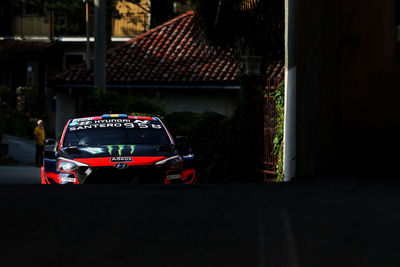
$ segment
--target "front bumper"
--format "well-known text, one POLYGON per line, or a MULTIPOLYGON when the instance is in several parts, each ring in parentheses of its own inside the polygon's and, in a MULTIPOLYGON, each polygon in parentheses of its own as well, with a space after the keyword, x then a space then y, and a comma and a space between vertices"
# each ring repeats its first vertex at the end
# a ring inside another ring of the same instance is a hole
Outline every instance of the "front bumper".
POLYGON ((110 166, 85 168, 81 169, 76 172, 43 172, 42 184, 54 184, 52 183, 61 184, 188 184, 195 183, 195 169, 177 170, 166 170, 160 166, 151 165, 149 166, 129 166, 128 168, 120 170, 110 166))

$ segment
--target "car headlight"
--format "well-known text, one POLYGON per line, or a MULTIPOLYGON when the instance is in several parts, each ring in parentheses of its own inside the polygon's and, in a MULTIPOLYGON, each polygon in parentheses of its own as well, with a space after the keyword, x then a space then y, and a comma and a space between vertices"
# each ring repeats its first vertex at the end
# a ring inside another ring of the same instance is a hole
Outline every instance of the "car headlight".
POLYGON ((155 165, 162 165, 166 168, 170 170, 182 169, 182 157, 178 156, 174 156, 169 158, 156 162, 155 165))
POLYGON ((58 167, 59 171, 74 172, 80 167, 88 167, 89 165, 76 161, 68 159, 62 158, 60 158, 58 162, 58 167))

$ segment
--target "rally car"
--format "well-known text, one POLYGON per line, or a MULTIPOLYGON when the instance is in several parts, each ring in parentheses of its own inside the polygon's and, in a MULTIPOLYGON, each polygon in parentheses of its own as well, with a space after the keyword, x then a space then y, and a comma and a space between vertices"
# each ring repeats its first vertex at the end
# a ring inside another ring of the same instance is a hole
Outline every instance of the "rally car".
POLYGON ((132 116, 124 114, 108 114, 101 116, 71 119, 67 123, 59 140, 48 140, 44 154, 44 165, 42 169, 42 184, 77 184, 100 183, 159 183, 169 184, 173 183, 188 184, 195 183, 195 177, 194 156, 191 151, 184 143, 182 138, 176 138, 177 145, 161 120, 156 117, 132 116))

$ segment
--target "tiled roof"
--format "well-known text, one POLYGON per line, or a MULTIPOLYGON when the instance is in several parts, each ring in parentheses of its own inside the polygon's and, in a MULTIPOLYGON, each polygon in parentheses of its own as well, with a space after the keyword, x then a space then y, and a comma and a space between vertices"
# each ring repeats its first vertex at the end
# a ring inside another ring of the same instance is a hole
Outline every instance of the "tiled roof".
POLYGON ((266 72, 267 83, 267 87, 270 86, 275 86, 277 85, 284 80, 284 65, 280 62, 275 62, 269 65, 268 66, 266 72))
MULTIPOLYGON (((239 70, 238 64, 234 58, 231 51, 228 52, 208 46, 198 41, 193 35, 193 12, 188 12, 155 28, 123 44, 111 49, 107 53, 107 84, 136 84, 145 82, 168 83, 191 83, 214 82, 228 82, 235 81, 239 70)), ((84 62, 83 64, 73 66, 69 69, 57 75, 54 80, 58 83, 91 83, 93 79, 93 70, 87 72, 84 62)))

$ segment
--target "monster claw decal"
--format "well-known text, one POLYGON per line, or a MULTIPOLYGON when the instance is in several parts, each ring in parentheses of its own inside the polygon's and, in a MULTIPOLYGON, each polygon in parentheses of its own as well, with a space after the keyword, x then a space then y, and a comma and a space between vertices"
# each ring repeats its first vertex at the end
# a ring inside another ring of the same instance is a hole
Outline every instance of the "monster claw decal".
POLYGON ((107 146, 108 153, 111 155, 112 155, 112 152, 113 146, 107 146))
POLYGON ((110 156, 117 156, 114 154, 118 154, 121 158, 121 156, 133 155, 133 154, 135 150, 135 145, 116 145, 114 146, 110 145, 108 146, 107 147, 107 151, 110 156))
POLYGON ((124 148, 124 146, 123 145, 119 145, 118 148, 118 152, 119 156, 122 156, 122 151, 124 148))

